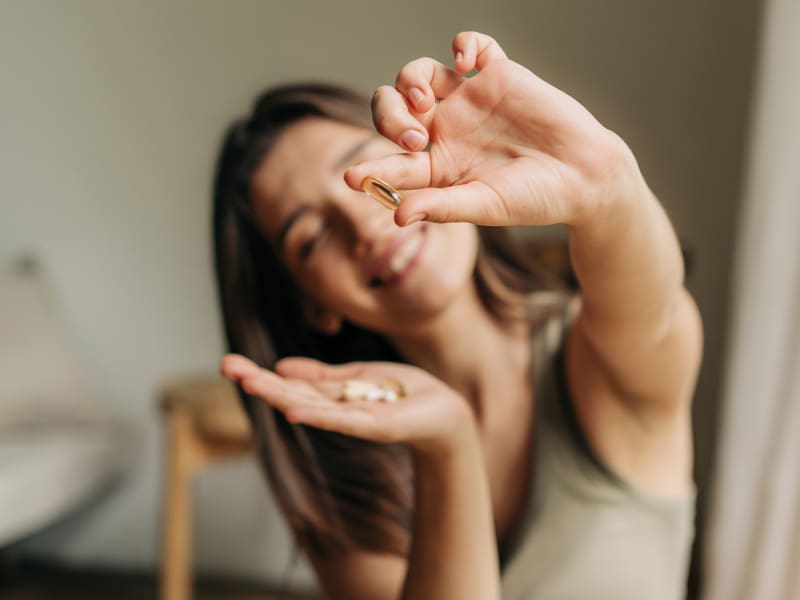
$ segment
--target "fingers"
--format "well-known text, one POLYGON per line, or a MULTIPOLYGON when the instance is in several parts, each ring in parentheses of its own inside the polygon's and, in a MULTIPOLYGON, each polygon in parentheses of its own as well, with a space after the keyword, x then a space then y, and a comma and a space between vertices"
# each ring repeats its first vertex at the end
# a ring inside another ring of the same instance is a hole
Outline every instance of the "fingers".
POLYGON ((301 379, 312 382, 318 382, 328 380, 342 381, 358 376, 363 370, 361 363, 349 363, 345 365, 330 365, 313 359, 301 357, 284 358, 276 363, 275 370, 281 376, 294 379, 301 379))
POLYGON ((507 58, 506 54, 493 38, 483 33, 470 31, 458 33, 455 37, 452 44, 456 70, 460 73, 466 73, 475 68, 482 70, 489 62, 507 58))
POLYGON ((436 99, 443 99, 450 95, 461 83, 463 79, 459 74, 440 62, 427 57, 414 60, 406 64, 398 73, 395 83, 395 87, 407 100, 410 107, 417 113, 426 113, 434 107, 436 99))
POLYGON ((272 406, 284 412, 290 407, 300 404, 324 404, 334 402, 337 386, 324 385, 325 389, 318 389, 301 380, 289 380, 264 369, 260 369, 258 373, 253 373, 242 378, 238 383, 246 393, 260 398, 272 406))
POLYGON ((505 53, 495 40, 488 35, 476 32, 462 32, 455 37, 452 46, 455 57, 456 72, 432 58, 420 58, 406 64, 398 74, 394 86, 380 86, 373 95, 372 106, 373 120, 377 130, 386 137, 411 152, 423 150, 428 142, 428 126, 435 110, 436 100, 446 98, 457 89, 464 79, 460 73, 466 73, 475 68, 482 69, 492 61, 506 58, 505 53))
POLYGON ((222 375, 237 382, 243 378, 250 375, 256 374, 262 370, 257 364, 248 358, 238 354, 229 354, 224 356, 220 363, 220 371, 222 375))
POLYGON ((428 141, 427 129, 434 111, 436 100, 444 98, 454 91, 462 81, 461 76, 441 63, 429 58, 423 58, 412 61, 403 67, 396 78, 395 86, 380 86, 373 95, 372 106, 373 120, 377 130, 386 137, 406 149, 413 152, 424 149, 428 141))
POLYGON ((430 186, 430 156, 426 151, 412 154, 397 154, 379 159, 362 162, 346 170, 344 176, 346 182, 351 188, 361 191, 362 183, 367 176, 373 176, 388 182, 394 187, 400 190, 417 189, 430 186))
POLYGON ((406 101, 399 91, 390 86, 381 86, 375 91, 372 101, 372 111, 373 121, 378 132, 391 141, 412 152, 424 149, 428 141, 428 133, 424 123, 412 114, 406 101))
POLYGON ((222 359, 220 367, 221 373, 225 376, 239 384, 246 393, 261 398, 273 406, 282 410, 290 405, 287 397, 294 401, 315 402, 325 401, 325 396, 333 397, 336 388, 328 386, 317 386, 324 395, 299 381, 288 381, 266 369, 260 367, 253 361, 243 356, 235 354, 229 354, 222 359))
POLYGON ((395 223, 399 226, 406 226, 422 220, 441 223, 450 222, 469 222, 479 225, 490 225, 497 226, 513 224, 504 201, 490 186, 480 181, 440 188, 430 188, 430 155, 425 153, 395 155, 381 159, 366 161, 348 169, 345 173, 345 180, 352 189, 361 190, 361 182, 368 176, 373 176, 388 182, 399 190, 417 190, 402 193, 403 199, 394 215, 395 223))

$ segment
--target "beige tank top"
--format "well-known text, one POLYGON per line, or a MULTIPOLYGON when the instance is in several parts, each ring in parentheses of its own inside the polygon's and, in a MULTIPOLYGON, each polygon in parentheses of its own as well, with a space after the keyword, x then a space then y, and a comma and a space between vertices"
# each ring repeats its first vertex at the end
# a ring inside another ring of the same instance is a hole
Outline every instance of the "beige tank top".
POLYGON ((523 523, 512 543, 502 571, 502 599, 508 600, 677 600, 684 597, 688 563, 693 535, 694 495, 684 500, 660 499, 638 489, 613 473, 591 449, 580 429, 566 387, 561 349, 576 306, 562 302, 558 310, 536 331, 533 342, 536 412, 533 476, 523 523))

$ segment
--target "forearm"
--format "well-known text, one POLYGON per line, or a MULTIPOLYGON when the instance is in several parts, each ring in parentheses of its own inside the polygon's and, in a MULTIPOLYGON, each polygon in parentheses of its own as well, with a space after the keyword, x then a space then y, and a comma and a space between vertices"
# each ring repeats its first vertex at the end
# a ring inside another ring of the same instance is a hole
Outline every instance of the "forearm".
POLYGON ((475 599, 490 600, 499 598, 499 570, 490 496, 480 443, 473 426, 447 453, 414 453, 416 485, 414 533, 402 598, 418 600, 475 599))
POLYGON ((573 268, 582 290, 583 314, 591 332, 594 328, 601 336, 604 330, 614 330, 614 338, 624 343, 627 331, 638 342, 645 340, 657 341, 669 328, 683 285, 683 263, 679 244, 665 211, 637 172, 632 182, 625 187, 619 197, 608 205, 607 212, 579 224, 570 225, 570 252, 573 268))

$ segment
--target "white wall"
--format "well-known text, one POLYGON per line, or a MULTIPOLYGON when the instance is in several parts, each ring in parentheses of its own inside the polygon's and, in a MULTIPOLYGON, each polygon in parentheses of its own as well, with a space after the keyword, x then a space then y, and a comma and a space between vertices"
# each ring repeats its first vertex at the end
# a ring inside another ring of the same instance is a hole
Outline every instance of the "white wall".
MULTIPOLYGON (((511 55, 574 94, 631 143, 645 171, 699 258, 692 289, 706 310, 709 356, 700 387, 701 444, 712 434, 732 223, 738 184, 742 123, 748 96, 756 1, 695 3, 630 0, 601 3, 570 0, 436 3, 419 0, 392 3, 279 1, 108 2, 100 0, 42 1, 0 1, 0 262, 28 249, 40 254, 52 276, 82 361, 113 410, 137 430, 141 442, 128 477, 108 498, 28 545, 29 551, 85 563, 146 567, 156 564, 162 435, 154 403, 160 382, 176 374, 215 369, 223 344, 210 265, 209 224, 211 167, 223 128, 264 85, 277 80, 320 77, 355 84, 365 90, 390 81, 403 62, 424 54, 448 61, 451 35, 462 29, 481 29, 496 36, 511 55)), ((201 567, 250 575, 283 573, 288 553, 287 537, 278 517, 267 508, 263 484, 250 463, 203 474, 197 483, 197 559, 201 567)))
POLYGON ((707 569, 702 598, 706 600, 800 599, 800 390, 800 239, 796 233, 800 217, 800 127, 800 4, 795 0, 768 0, 766 7, 759 49, 757 87, 750 126, 747 174, 737 236, 731 316, 731 340, 724 371, 724 406, 718 465, 715 471, 708 540, 704 547, 707 569))

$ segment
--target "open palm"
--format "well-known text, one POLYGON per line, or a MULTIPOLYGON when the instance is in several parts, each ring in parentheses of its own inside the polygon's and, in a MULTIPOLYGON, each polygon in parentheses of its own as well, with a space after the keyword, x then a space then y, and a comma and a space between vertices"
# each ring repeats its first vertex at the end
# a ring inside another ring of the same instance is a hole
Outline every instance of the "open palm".
POLYGON ((240 384, 244 391, 266 402, 284 414, 287 420, 378 442, 405 442, 424 450, 447 444, 449 438, 471 423, 472 414, 465 400, 453 390, 439 380, 417 367, 385 362, 367 362, 333 366, 305 358, 285 359, 277 363, 274 372, 262 368, 252 361, 240 355, 228 355, 222 361, 221 368, 222 374, 240 384), (379 383, 389 378, 402 383, 407 392, 406 396, 394 403, 372 402, 365 400, 342 400, 343 382, 354 379, 379 383))

